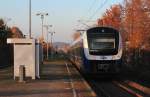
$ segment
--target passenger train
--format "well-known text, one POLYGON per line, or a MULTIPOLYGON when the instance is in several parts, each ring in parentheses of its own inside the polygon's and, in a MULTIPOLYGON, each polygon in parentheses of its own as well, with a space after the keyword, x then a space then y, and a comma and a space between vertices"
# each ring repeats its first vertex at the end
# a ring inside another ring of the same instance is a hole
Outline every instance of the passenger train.
POLYGON ((121 67, 122 52, 123 52, 121 35, 120 34, 116 29, 108 27, 94 27, 87 30, 82 33, 80 37, 70 45, 69 56, 70 60, 75 64, 78 69, 87 74, 97 74, 106 73, 110 74, 111 73, 115 73, 115 74, 119 72, 121 67))

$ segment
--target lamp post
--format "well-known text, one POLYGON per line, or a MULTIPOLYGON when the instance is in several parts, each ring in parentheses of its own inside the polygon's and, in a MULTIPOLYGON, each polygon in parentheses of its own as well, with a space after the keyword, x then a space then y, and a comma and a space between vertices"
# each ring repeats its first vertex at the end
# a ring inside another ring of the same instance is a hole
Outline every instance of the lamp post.
POLYGON ((43 25, 43 27, 45 27, 47 31, 47 61, 49 58, 49 51, 48 38, 48 32, 50 27, 52 27, 52 25, 43 25))
MULTIPOLYGON (((43 26, 44 16, 48 16, 48 13, 37 13, 36 15, 41 17, 41 23, 42 21, 41 25, 42 23, 41 27, 42 31, 41 41, 40 41, 42 45, 42 51, 43 49, 43 43, 44 39, 43 32, 43 26)), ((42 52, 42 62, 44 58, 43 53, 42 52)))
POLYGON ((42 44, 44 39, 43 32, 43 26, 44 16, 48 16, 48 13, 37 13, 36 15, 41 17, 41 22, 42 26, 41 30, 42 28, 42 34, 41 39, 42 37, 42 44))
POLYGON ((32 35, 31 37, 31 0, 29 0, 29 37, 31 40, 32 35))
POLYGON ((54 36, 55 32, 49 32, 51 36, 51 58, 53 58, 53 50, 52 52, 53 46, 53 34, 54 36))

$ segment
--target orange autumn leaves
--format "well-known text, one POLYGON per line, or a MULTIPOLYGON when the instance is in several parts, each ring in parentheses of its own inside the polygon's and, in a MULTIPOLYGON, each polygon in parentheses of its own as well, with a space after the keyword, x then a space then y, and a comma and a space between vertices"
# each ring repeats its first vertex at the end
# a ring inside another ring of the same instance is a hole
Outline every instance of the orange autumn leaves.
POLYGON ((134 35, 130 36, 130 40, 128 41, 130 41, 129 48, 140 48, 142 44, 141 45, 142 41, 141 33, 134 33, 134 35))
POLYGON ((124 43, 125 42, 128 41, 129 43, 129 48, 140 48, 145 47, 145 49, 149 47, 150 47, 150 29, 149 31, 150 25, 150 0, 124 0, 124 4, 122 5, 114 5, 109 9, 107 9, 105 13, 103 15, 98 21, 98 26, 107 26, 115 28, 119 30, 123 38, 124 43))
POLYGON ((98 25, 102 26, 100 25, 104 26, 108 26, 113 27, 117 29, 119 29, 121 22, 120 15, 121 17, 121 10, 119 5, 115 5, 113 6, 109 9, 107 9, 102 18, 103 19, 99 19, 98 24, 98 25))

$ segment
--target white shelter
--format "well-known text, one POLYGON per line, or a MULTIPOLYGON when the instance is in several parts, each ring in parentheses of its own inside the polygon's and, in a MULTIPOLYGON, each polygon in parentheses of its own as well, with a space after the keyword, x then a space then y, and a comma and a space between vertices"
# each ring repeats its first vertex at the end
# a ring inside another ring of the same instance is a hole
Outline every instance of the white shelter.
POLYGON ((43 58, 39 56, 41 56, 41 49, 40 49, 41 47, 39 43, 39 42, 34 39, 18 38, 9 38, 8 40, 7 38, 7 43, 12 43, 14 46, 14 80, 17 77, 19 77, 19 68, 22 64, 25 68, 25 77, 31 77, 33 79, 40 78, 40 71, 39 66, 41 63, 41 58, 43 58))

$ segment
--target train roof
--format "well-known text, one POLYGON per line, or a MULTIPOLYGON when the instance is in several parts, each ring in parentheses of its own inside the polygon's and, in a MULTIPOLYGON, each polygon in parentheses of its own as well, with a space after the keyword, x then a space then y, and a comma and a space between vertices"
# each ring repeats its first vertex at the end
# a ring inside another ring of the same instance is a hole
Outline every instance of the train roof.
POLYGON ((112 27, 108 26, 97 26, 95 27, 94 27, 87 29, 87 31, 95 29, 110 29, 115 31, 119 31, 118 30, 112 27))

